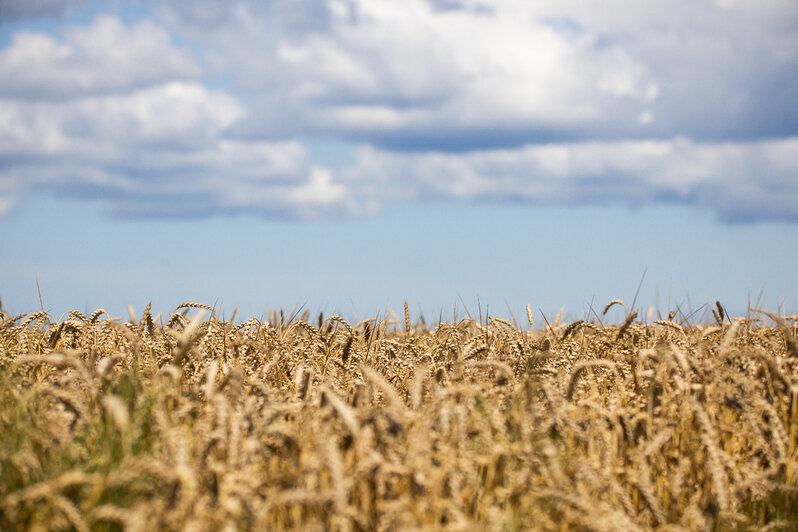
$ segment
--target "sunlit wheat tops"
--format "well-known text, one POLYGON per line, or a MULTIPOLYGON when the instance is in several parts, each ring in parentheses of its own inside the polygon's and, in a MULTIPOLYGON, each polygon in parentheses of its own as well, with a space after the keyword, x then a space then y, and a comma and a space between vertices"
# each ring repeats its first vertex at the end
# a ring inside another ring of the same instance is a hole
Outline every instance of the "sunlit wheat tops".
POLYGON ((638 322, 638 311, 614 299, 597 315, 568 323, 540 314, 544 328, 535 331, 532 306, 526 305, 528 327, 497 315, 430 325, 412 323, 407 303, 403 318, 369 318, 353 325, 342 317, 268 311, 268 320, 220 321, 213 307, 187 301, 170 313, 154 315, 150 305, 121 322, 100 309, 87 316, 74 310, 59 321, 45 312, 12 316, 0 307, 0 530, 593 530, 798 530, 798 326, 795 318, 750 308, 746 316, 733 316, 718 302, 701 320, 673 311, 638 322), (626 314, 614 325, 604 315, 617 304, 626 314))

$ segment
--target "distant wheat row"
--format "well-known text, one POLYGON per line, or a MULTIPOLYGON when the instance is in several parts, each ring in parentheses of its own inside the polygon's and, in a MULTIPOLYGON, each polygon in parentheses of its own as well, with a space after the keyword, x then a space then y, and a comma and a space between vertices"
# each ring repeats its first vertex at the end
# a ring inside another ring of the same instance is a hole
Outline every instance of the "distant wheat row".
POLYGON ((798 530, 798 327, 795 316, 780 316, 753 309, 745 317, 732 317, 716 304, 713 323, 693 324, 675 312, 650 324, 641 323, 632 308, 618 325, 601 322, 611 306, 627 307, 615 299, 598 315, 571 323, 545 319, 545 328, 533 332, 534 312, 527 307, 528 325, 494 316, 436 324, 413 323, 406 305, 403 318, 371 319, 352 324, 338 316, 272 314, 268 320, 220 321, 210 306, 186 302, 168 316, 153 316, 150 308, 122 323, 100 309, 88 316, 74 311, 59 321, 44 312, 13 316, 0 309, 0 530, 595 530, 798 530))

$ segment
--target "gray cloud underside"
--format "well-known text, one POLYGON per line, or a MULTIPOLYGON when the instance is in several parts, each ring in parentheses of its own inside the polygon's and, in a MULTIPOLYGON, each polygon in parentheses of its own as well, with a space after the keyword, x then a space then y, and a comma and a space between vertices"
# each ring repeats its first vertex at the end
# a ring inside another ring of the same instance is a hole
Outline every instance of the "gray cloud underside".
MULTIPOLYGON (((711 210, 724 220, 798 219, 798 76, 798 12, 788 0, 756 2, 678 0, 661 6, 617 0, 607 3, 567 0, 546 5, 515 0, 476 1, 365 1, 231 2, 200 0, 184 4, 153 4, 153 19, 126 23, 111 15, 99 16, 87 25, 66 28, 58 35, 19 31, 0 53, 0 214, 32 190, 50 190, 99 200, 109 212, 127 216, 192 216, 237 212, 294 217, 347 216, 374 212, 386 202, 424 198, 543 202, 680 202, 711 210), (360 145, 352 162, 337 170, 318 164, 300 139, 311 137, 342 139, 360 145)), ((49 1, 36 4, 6 3, 0 19, 59 14, 74 3, 49 1)))
POLYGON ((4 21, 34 18, 59 16, 71 8, 84 4, 85 0, 3 0, 0 4, 0 24, 4 21))

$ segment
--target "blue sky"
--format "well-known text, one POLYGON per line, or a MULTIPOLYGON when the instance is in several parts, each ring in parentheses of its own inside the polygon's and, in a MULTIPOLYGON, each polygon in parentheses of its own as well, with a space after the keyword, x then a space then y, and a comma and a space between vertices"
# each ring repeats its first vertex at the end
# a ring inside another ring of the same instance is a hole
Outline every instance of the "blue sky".
POLYGON ((44 306, 54 314, 103 307, 123 317, 129 303, 139 313, 148 302, 165 314, 181 301, 195 300, 248 316, 297 305, 358 318, 408 305, 416 316, 451 316, 454 308, 521 318, 526 302, 548 315, 562 308, 574 319, 618 296, 630 303, 642 278, 638 307, 697 309, 718 299, 738 314, 751 302, 792 314, 798 307, 798 104, 798 10, 791 1, 595 2, 376 0, 157 3, 144 1, 5 0, 0 8, 0 298, 11 313, 39 310, 38 280, 44 306))

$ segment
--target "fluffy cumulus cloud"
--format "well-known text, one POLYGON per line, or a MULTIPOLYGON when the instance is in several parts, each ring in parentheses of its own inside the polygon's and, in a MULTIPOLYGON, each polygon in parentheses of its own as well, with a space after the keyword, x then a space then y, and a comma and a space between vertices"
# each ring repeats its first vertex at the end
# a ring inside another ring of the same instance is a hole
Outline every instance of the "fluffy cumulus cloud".
MULTIPOLYGON (((798 89, 798 12, 790 0, 765 0, 755 3, 728 0, 677 0, 663 4, 614 0, 600 4, 586 0, 531 2, 516 0, 343 0, 272 2, 201 0, 189 3, 151 4, 150 17, 132 22, 101 13, 90 24, 68 25, 58 34, 26 30, 22 23, 0 55, 0 209, 9 209, 13 199, 40 183, 104 199, 111 211, 128 214, 200 214, 241 210, 283 216, 347 215, 370 211, 387 201, 425 197, 562 202, 683 202, 709 209, 728 221, 773 218, 798 220, 798 106, 793 102, 798 89), (303 139, 333 138, 359 146, 350 165, 329 169, 315 162, 303 139)), ((69 3, 47 2, 49 13, 69 3)))
POLYGON ((317 216, 338 213, 348 205, 347 195, 340 185, 333 185, 312 164, 303 145, 294 140, 272 141, 243 140, 225 137, 225 130, 245 111, 235 99, 192 82, 170 82, 136 91, 80 98, 66 102, 37 101, 15 102, 0 101, 0 194, 9 202, 26 189, 48 187, 63 194, 101 199, 111 213, 132 216, 201 216, 214 213, 247 210, 275 215, 317 216))
POLYGON ((88 94, 125 90, 132 90, 168 79, 190 79, 198 77, 200 71, 190 54, 171 46, 169 33, 148 20, 127 28, 117 17, 99 15, 90 26, 66 30, 64 38, 60 39, 38 32, 18 32, 13 36, 11 45, 0 52, 0 93, 18 98, 42 98, 61 99, 88 94))
POLYGON ((333 183, 329 172, 313 166, 303 145, 290 138, 265 140, 230 137, 227 130, 247 113, 246 108, 233 93, 209 88, 201 79, 202 69, 191 53, 173 44, 172 36, 161 26, 149 20, 128 24, 113 16, 99 15, 88 25, 67 28, 61 36, 24 31, 14 34, 8 47, 0 51, 0 216, 10 211, 17 200, 32 190, 49 190, 76 197, 100 200, 111 214, 131 216, 203 216, 214 213, 246 210, 267 215, 311 217, 352 213, 355 208, 342 184, 333 183))
POLYGON ((788 74, 798 61, 798 11, 786 0, 768 0, 756 4, 683 0, 655 5, 618 0, 600 5, 586 1, 533 3, 513 0, 447 2, 371 0, 327 0, 324 10, 309 7, 292 16, 284 12, 285 2, 258 4, 239 3, 232 9, 215 2, 205 2, 207 16, 200 21, 176 7, 164 15, 182 35, 202 41, 221 68, 228 68, 241 90, 250 91, 273 121, 253 117, 242 127, 254 134, 273 134, 290 121, 303 131, 319 131, 391 148, 456 150, 554 140, 614 139, 687 135, 702 140, 761 137, 796 128, 798 113, 789 96, 798 88, 798 81, 788 74), (208 28, 208 19, 220 22, 208 28))

